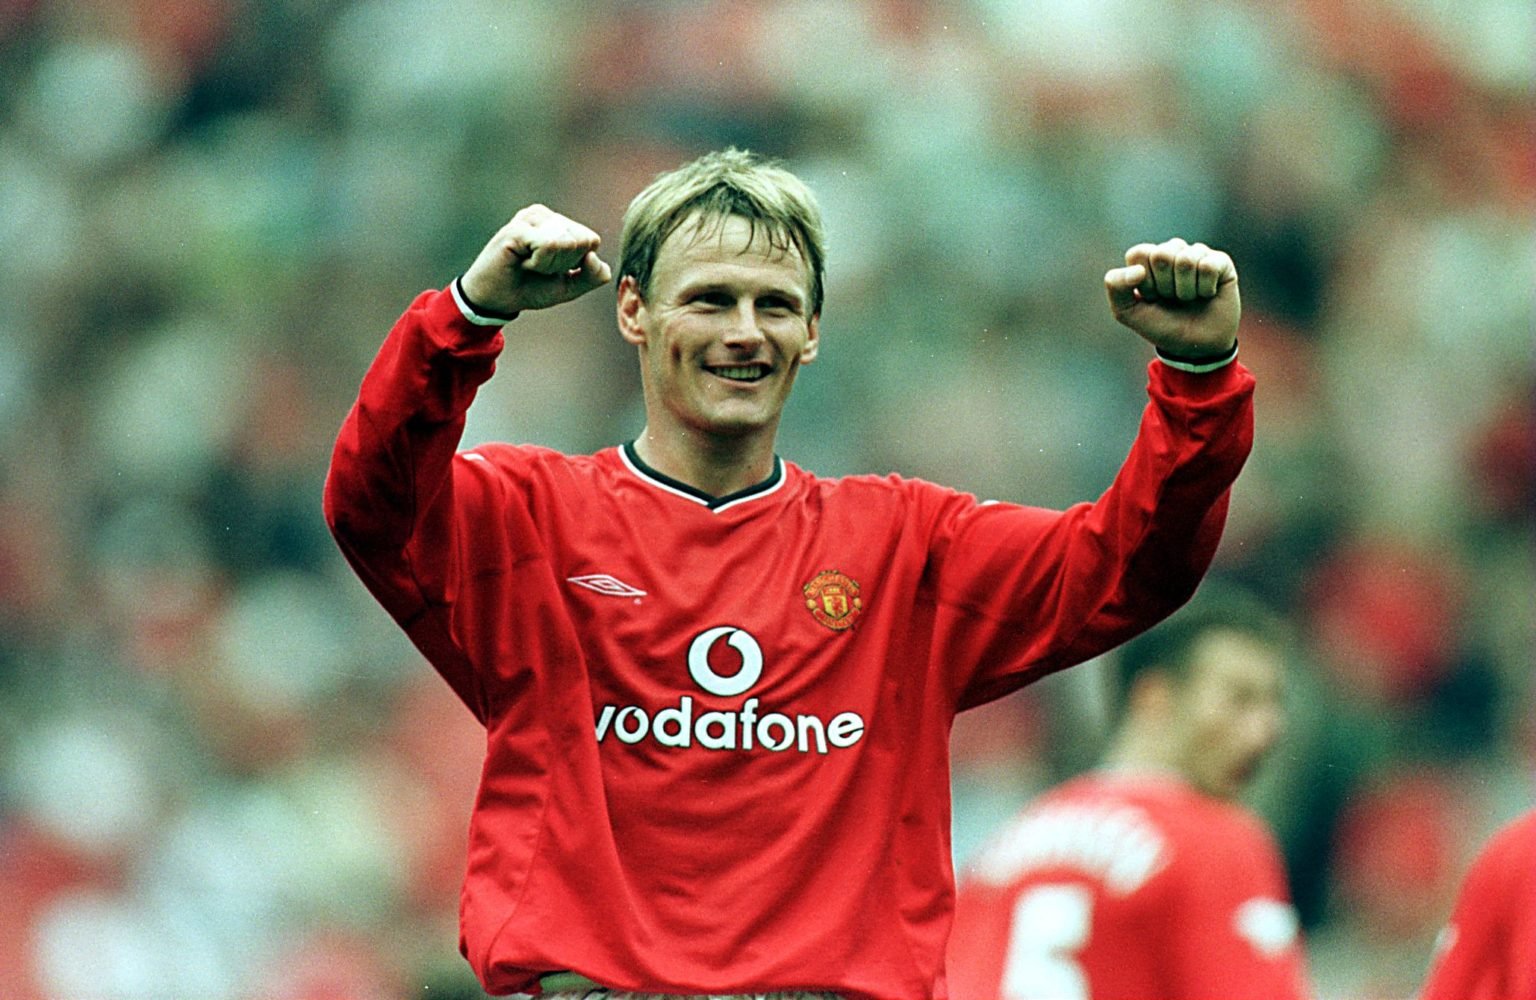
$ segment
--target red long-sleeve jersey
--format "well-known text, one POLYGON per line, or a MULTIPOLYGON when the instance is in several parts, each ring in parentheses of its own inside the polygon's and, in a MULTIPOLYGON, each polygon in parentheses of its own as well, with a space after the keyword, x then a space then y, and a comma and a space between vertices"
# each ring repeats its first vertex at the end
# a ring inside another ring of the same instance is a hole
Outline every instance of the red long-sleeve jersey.
POLYGON ((1172 776, 1129 776, 1105 772, 1082 776, 1052 791, 1023 811, 969 864, 961 881, 949 954, 949 976, 954 1000, 1300 1000, 1309 995, 1294 915, 1278 849, 1260 822, 1240 806, 1212 798, 1172 776))
POLYGON ((461 914, 461 948, 490 993, 529 990, 546 971, 573 970, 614 988, 694 994, 825 988, 856 998, 942 998, 953 880, 949 859, 948 737, 953 714, 1107 649, 1165 616, 1192 594, 1217 545, 1229 489, 1252 443, 1251 376, 1238 365, 1196 375, 1153 363, 1145 418, 1124 468, 1100 500, 1062 512, 991 502, 899 476, 822 479, 779 460, 768 480, 727 498, 710 498, 645 466, 629 446, 577 457, 529 446, 485 445, 458 452, 465 413, 503 343, 465 320, 447 291, 423 292, 392 329, 339 435, 325 491, 326 519, 355 571, 487 729, 487 755, 472 818, 461 914))
POLYGON ((1421 996, 1421 1000, 1536 1000, 1536 809, 1513 820, 1497 831, 1474 861, 1465 878, 1421 996))

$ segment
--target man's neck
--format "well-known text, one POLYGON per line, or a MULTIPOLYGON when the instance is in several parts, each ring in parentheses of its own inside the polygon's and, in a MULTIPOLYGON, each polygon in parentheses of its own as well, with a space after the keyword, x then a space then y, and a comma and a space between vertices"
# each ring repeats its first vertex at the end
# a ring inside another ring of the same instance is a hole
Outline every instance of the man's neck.
POLYGON ((1167 743, 1158 733, 1142 729, 1131 723, 1126 723, 1115 735, 1104 757, 1103 767, 1108 770, 1125 773, 1156 773, 1179 774, 1180 770, 1168 752, 1167 743))
POLYGON ((714 497, 724 497, 760 483, 771 475, 774 467, 773 438, 767 435, 725 438, 710 437, 682 431, 675 434, 655 433, 648 424, 635 441, 635 449, 641 460, 656 471, 714 497))

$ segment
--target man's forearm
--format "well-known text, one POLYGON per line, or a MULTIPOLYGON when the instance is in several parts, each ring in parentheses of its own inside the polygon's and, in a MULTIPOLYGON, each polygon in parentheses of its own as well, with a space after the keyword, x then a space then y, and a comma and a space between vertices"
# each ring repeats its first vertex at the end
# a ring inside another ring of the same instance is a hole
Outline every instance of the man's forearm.
POLYGON ((396 322, 363 380, 359 394, 338 435, 325 485, 324 512, 334 537, 367 583, 398 618, 403 592, 416 586, 403 563, 435 511, 445 511, 452 505, 451 462, 462 435, 465 414, 480 384, 489 378, 502 345, 501 335, 466 321, 449 292, 424 292, 396 322), (392 592, 389 601, 379 590, 392 592))

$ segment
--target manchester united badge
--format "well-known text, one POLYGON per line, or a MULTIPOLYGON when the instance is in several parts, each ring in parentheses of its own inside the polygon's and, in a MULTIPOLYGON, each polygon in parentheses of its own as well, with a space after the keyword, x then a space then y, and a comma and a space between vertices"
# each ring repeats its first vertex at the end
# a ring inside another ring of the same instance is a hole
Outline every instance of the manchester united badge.
POLYGON ((803 591, 807 608, 817 622, 838 632, 852 627, 862 610, 859 584, 838 570, 828 570, 819 573, 804 585, 803 591))

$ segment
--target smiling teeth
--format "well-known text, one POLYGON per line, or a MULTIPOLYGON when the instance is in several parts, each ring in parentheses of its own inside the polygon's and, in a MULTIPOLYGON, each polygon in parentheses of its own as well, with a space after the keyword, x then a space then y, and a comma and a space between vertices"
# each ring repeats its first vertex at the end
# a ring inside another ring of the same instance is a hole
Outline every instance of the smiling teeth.
POLYGON ((727 366, 714 369, 717 374, 723 377, 740 380, 752 380, 760 377, 763 373, 760 366, 727 366))

